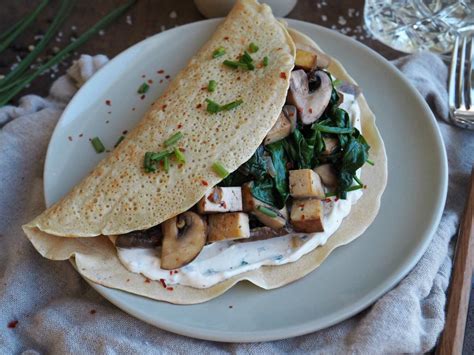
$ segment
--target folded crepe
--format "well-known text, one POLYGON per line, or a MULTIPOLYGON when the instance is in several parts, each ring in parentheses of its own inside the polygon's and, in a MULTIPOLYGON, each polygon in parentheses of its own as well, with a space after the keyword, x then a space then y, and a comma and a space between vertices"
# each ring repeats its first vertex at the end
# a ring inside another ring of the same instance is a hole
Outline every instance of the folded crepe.
MULTIPOLYGON (((91 282, 160 300, 181 304, 200 303, 218 296, 240 281, 247 280, 264 289, 276 288, 298 279, 312 271, 337 247, 348 243, 357 237, 370 225, 379 209, 381 195, 386 183, 386 158, 383 143, 375 125, 375 119, 362 94, 357 99, 361 113, 361 129, 370 147, 370 156, 376 165, 369 172, 362 168, 362 179, 369 186, 346 219, 326 243, 303 256, 298 261, 278 266, 266 266, 234 276, 209 288, 197 288, 173 284, 173 292, 139 274, 128 271, 118 259, 116 249, 108 237, 153 227, 193 207, 207 191, 222 180, 211 166, 218 161, 230 172, 236 170, 252 156, 277 120, 285 103, 297 46, 319 48, 311 39, 293 30, 288 31, 285 26, 274 18, 269 7, 252 0, 240 0, 210 39, 175 78, 137 126, 130 132, 125 140, 67 195, 22 228, 40 255, 52 260, 71 260, 80 274, 91 282), (164 141, 179 130, 183 134, 179 145, 185 149, 186 163, 174 166, 167 174, 162 168, 151 174, 143 170, 143 158, 146 152, 160 150, 164 141), (262 63, 265 56, 269 57, 268 66, 250 71, 231 70, 221 64, 223 58, 213 58, 214 51, 223 46, 227 58, 238 58, 249 43, 258 43, 259 50, 252 55, 256 63, 262 63), (219 103, 241 100, 242 104, 234 110, 211 114, 205 109, 207 97, 219 103), (202 88, 211 80, 218 80, 219 89, 211 94, 202 88)), ((354 83, 338 61, 332 60, 328 71, 337 78, 350 83, 354 83)))

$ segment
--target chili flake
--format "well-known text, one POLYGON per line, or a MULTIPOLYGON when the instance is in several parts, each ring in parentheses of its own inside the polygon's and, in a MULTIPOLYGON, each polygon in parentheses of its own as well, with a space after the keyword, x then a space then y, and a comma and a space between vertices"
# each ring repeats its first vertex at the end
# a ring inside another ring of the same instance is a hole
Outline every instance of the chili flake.
POLYGON ((153 84, 153 81, 154 80, 150 79, 147 81, 149 84, 153 84))
POLYGON ((166 75, 165 77, 166 79, 170 79, 170 75, 166 75))
POLYGON ((179 129, 183 127, 183 125, 182 124, 178 124, 177 128, 179 129))
POLYGON ((225 35, 224 40, 229 40, 229 38, 230 37, 226 36, 225 35))
POLYGON ((121 133, 124 135, 126 135, 128 132, 128 130, 125 130, 121 133))
POLYGON ((165 280, 166 279, 161 279, 159 280, 163 287, 164 288, 168 287, 167 286, 165 280))
POLYGON ((285 79, 287 79, 287 76, 285 72, 281 72, 280 74, 280 78, 285 79))
POLYGON ((198 107, 198 109, 202 107, 202 104, 198 104, 196 107, 197 109, 198 107))
POLYGON ((109 106, 111 106, 111 100, 105 100, 105 104, 109 106))
POLYGON ((16 328, 16 327, 19 322, 18 320, 14 320, 10 322, 9 322, 7 326, 8 326, 8 328, 12 329, 16 328))
POLYGON ((201 180, 201 184, 204 186, 208 186, 208 182, 204 180, 201 180))
POLYGON ((152 281, 150 279, 146 278, 144 282, 146 283, 150 283, 152 281))
POLYGON ((165 72, 163 71, 165 70, 161 69, 156 72, 159 74, 161 74, 165 72))
POLYGON ((143 100, 145 99, 146 95, 144 94, 142 95, 141 95, 140 99, 143 100))
POLYGON ((174 289, 174 288, 170 286, 166 288, 168 291, 173 291, 174 289))
POLYGON ((308 109, 309 113, 313 113, 313 109, 311 107, 308 109))
POLYGON ((89 314, 90 313, 92 315, 96 313, 96 311, 97 310, 94 309, 90 310, 89 314))
POLYGON ((162 110, 165 111, 165 108, 168 106, 165 104, 163 105, 162 106, 162 110))

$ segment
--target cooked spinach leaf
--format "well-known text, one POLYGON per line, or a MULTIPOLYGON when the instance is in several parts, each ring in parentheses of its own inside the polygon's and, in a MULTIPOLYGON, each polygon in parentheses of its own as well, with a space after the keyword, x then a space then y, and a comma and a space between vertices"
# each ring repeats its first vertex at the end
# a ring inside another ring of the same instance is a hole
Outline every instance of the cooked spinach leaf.
POLYGON ((278 202, 276 205, 279 209, 283 208, 289 195, 288 181, 287 164, 287 158, 285 152, 284 145, 282 141, 278 141, 267 146, 266 149, 270 152, 275 170, 274 184, 275 188, 279 195, 278 202))

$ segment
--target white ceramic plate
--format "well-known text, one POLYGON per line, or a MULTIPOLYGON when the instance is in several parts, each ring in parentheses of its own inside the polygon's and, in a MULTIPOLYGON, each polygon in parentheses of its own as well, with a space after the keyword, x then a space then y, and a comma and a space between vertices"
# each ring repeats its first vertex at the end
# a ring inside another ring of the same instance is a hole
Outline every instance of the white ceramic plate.
MULTIPOLYGON (((433 115, 419 94, 395 68, 375 52, 347 37, 315 25, 288 19, 289 25, 307 34, 331 55, 339 59, 362 88, 374 113, 386 146, 389 166, 388 183, 377 218, 364 234, 348 246, 339 248, 316 270, 299 281, 273 291, 265 291, 246 282, 241 283, 216 299, 199 305, 183 306, 164 303, 116 290, 92 284, 95 289, 114 304, 138 318, 164 329, 181 334, 204 339, 241 342, 262 341, 292 337, 321 329, 343 320, 367 307, 402 279, 417 262, 425 250, 439 221, 444 205, 447 186, 447 163, 444 146, 433 115)), ((167 75, 175 75, 210 36, 220 20, 210 20, 191 24, 158 34, 135 45, 116 57, 84 85, 67 107, 52 136, 46 160, 44 176, 46 201, 48 206, 65 194, 89 172, 105 156, 94 153, 88 138, 99 136, 107 147, 111 148, 122 133, 136 124, 154 99, 159 96, 168 83, 167 75), (140 84, 149 78, 154 82, 143 101, 136 92, 140 84), (156 73, 163 68, 166 73, 156 73), (112 100, 109 107, 105 101, 112 100)))

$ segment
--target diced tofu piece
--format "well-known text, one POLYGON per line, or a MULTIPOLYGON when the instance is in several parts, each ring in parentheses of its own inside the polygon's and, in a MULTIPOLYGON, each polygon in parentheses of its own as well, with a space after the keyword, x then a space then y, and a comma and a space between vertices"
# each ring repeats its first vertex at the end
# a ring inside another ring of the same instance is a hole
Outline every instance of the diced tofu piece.
POLYGON ((245 238, 249 238, 250 234, 249 219, 247 214, 242 212, 235 212, 233 213, 213 214, 208 217, 208 242, 213 242, 225 240, 229 240, 245 238))
POLYGON ((278 119, 275 124, 272 128, 267 134, 264 140, 264 146, 280 140, 288 136, 291 132, 291 123, 288 119, 283 112, 281 112, 278 119))
POLYGON ((317 56, 315 52, 303 50, 301 49, 297 49, 296 51, 295 66, 304 69, 304 70, 309 71, 317 67, 317 56))
POLYGON ((310 169, 300 169, 298 170, 290 170, 289 175, 289 179, 290 195, 294 198, 314 198, 325 199, 325 192, 319 175, 310 169))
POLYGON ((305 200, 294 200, 292 206, 291 213, 290 217, 292 226, 296 231, 301 232, 311 233, 320 232, 324 231, 323 220, 323 205, 321 200, 315 199, 307 199, 305 200))
POLYGON ((242 196, 240 187, 215 187, 207 192, 199 202, 197 206, 200 214, 213 213, 233 212, 242 211, 242 196))
POLYGON ((251 213, 262 223, 269 227, 273 229, 280 229, 285 227, 287 223, 288 217, 288 213, 286 207, 280 210, 278 210, 267 204, 257 199, 252 195, 251 191, 251 187, 254 182, 250 182, 242 185, 242 194, 244 211, 251 213), (267 209, 277 215, 275 216, 270 216, 267 210, 264 209, 267 209))
POLYGON ((325 148, 323 152, 321 153, 324 155, 329 155, 336 151, 336 150, 338 147, 339 142, 338 139, 325 137, 323 139, 325 146, 325 148))
POLYGON ((336 174, 332 165, 333 164, 324 164, 315 168, 314 170, 319 176, 320 177, 323 184, 328 187, 336 187, 338 182, 336 174))

